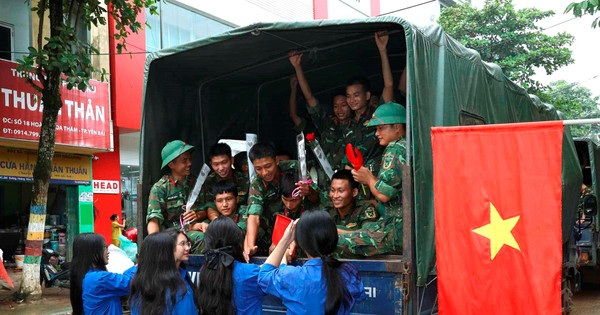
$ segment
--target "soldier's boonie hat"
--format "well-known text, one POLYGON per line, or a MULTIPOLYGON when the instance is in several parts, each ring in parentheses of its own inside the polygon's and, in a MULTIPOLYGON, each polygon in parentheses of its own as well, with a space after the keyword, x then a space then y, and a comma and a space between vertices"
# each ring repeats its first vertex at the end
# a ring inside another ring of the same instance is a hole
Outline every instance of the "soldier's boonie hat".
POLYGON ((165 167, 170 162, 177 158, 181 154, 194 148, 194 146, 189 145, 184 142, 180 140, 174 140, 167 143, 163 148, 161 152, 162 162, 161 169, 165 167))
POLYGON ((393 102, 389 102, 379 106, 375 111, 367 126, 370 127, 379 125, 392 124, 406 123, 406 112, 405 107, 399 104, 393 102))

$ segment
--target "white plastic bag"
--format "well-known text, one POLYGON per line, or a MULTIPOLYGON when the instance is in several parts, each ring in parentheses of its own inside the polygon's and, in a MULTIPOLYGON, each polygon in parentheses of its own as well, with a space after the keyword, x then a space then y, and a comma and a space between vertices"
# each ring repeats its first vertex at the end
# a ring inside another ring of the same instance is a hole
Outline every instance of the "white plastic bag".
POLYGON ((109 255, 109 260, 107 266, 107 271, 115 273, 123 274, 126 270, 130 268, 134 265, 133 261, 129 259, 126 253, 121 249, 112 244, 108 247, 109 255))

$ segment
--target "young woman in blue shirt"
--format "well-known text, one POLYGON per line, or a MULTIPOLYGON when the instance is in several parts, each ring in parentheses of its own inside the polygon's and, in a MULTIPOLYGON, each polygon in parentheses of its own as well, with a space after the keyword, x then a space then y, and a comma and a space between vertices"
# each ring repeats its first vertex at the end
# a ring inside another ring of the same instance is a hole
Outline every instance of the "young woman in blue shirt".
POLYGON ((204 240, 206 246, 205 259, 199 277, 199 308, 201 314, 262 314, 262 300, 265 295, 258 285, 257 280, 260 267, 257 265, 245 263, 242 244, 244 239, 243 232, 231 218, 225 216, 221 216, 211 222, 207 229, 204 240))
POLYGON ((338 240, 338 235, 335 223, 327 211, 315 210, 306 212, 297 220, 290 224, 275 249, 260 268, 258 282, 263 292, 279 297, 287 308, 287 314, 349 314, 355 302, 365 298, 364 287, 355 267, 349 264, 343 263, 330 256, 336 248, 338 240), (291 255, 289 247, 293 241, 306 253, 309 259, 301 266, 288 266, 291 255))
POLYGON ((191 243, 185 234, 179 230, 169 230, 165 232, 152 233, 145 238, 140 249, 138 264, 138 270, 132 281, 130 300, 132 314, 197 314, 197 292, 185 268, 185 262, 189 260, 189 254, 191 247, 191 243))
POLYGON ((109 251, 103 236, 93 233, 83 233, 76 236, 73 243, 73 258, 70 271, 70 299, 73 310, 73 314, 77 315, 84 314, 123 314, 120 297, 129 295, 130 283, 136 271, 135 266, 127 270, 124 274, 112 273, 105 270, 108 263, 109 251))

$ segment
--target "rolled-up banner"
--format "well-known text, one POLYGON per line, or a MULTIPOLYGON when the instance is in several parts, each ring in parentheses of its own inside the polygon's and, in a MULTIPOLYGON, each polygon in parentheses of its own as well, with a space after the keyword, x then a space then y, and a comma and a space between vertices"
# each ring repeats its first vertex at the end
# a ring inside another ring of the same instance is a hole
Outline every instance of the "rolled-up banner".
POLYGON ((250 153, 249 155, 250 150, 253 146, 255 144, 258 142, 258 136, 255 134, 250 133, 246 133, 246 149, 248 162, 249 178, 249 182, 252 183, 254 178, 256 177, 256 172, 250 159, 250 153))
POLYGON ((210 167, 206 164, 204 164, 199 174, 195 185, 191 195, 190 196, 186 204, 186 210, 190 210, 196 200, 207 177, 210 171, 210 167))

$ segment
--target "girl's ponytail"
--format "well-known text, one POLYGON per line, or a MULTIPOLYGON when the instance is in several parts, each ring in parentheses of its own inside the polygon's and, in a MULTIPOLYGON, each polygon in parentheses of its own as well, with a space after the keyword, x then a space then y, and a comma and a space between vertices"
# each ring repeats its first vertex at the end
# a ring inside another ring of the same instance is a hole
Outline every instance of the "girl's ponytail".
POLYGON ((340 274, 340 268, 344 264, 330 255, 336 250, 338 239, 337 229, 335 223, 328 212, 321 210, 312 210, 304 213, 296 225, 295 240, 297 245, 311 257, 321 257, 322 263, 322 276, 326 280, 327 288, 325 310, 325 314, 336 314, 343 304, 346 308, 348 303, 346 298, 348 294, 348 289, 340 274))
POLYGON ((346 304, 344 297, 348 294, 346 286, 342 282, 339 272, 339 267, 343 264, 340 261, 327 255, 323 255, 321 258, 323 262, 322 271, 323 276, 326 280, 327 286, 327 290, 325 310, 325 315, 332 315, 337 313, 342 303, 346 304))
POLYGON ((236 314, 236 306, 232 304, 234 291, 233 289, 234 283, 233 270, 235 261, 244 262, 241 245, 243 240, 243 233, 237 225, 231 218, 225 216, 221 216, 211 222, 205 234, 205 242, 206 246, 205 259, 199 275, 199 284, 198 289, 200 314, 236 314))

